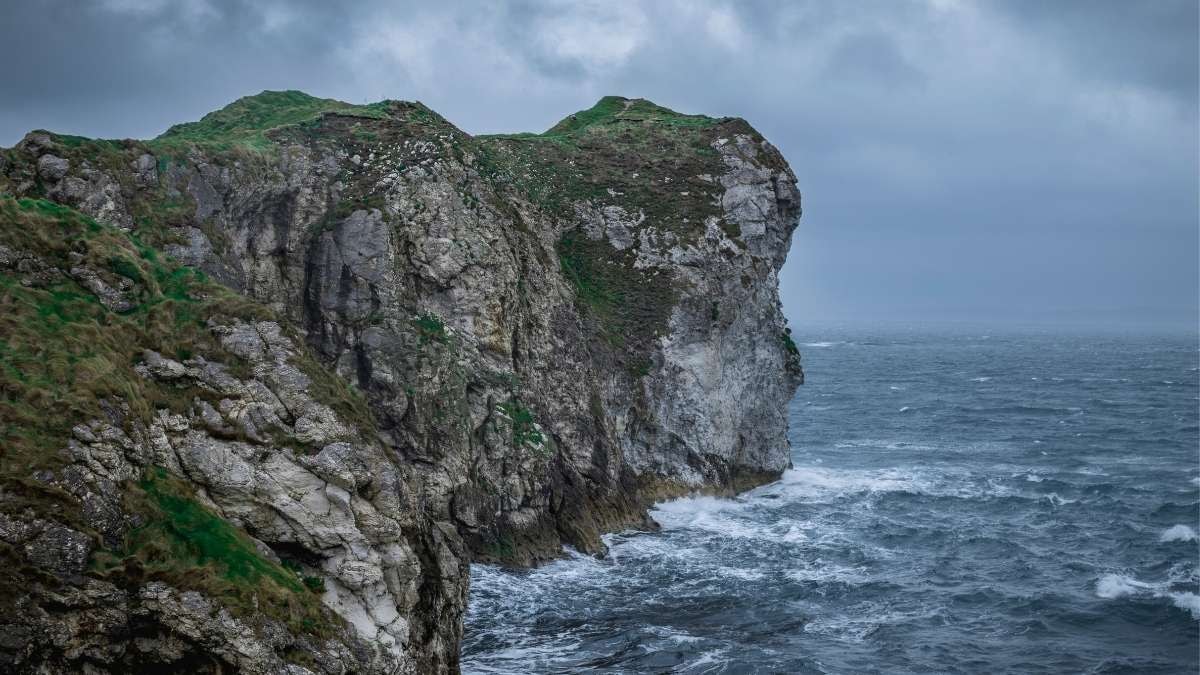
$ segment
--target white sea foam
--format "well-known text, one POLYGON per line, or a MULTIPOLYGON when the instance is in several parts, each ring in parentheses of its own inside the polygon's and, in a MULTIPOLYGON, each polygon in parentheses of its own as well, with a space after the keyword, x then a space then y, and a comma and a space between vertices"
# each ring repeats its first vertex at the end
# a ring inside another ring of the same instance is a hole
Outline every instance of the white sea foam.
POLYGON ((856 439, 854 440, 847 440, 836 442, 833 447, 840 449, 857 448, 878 448, 887 447, 896 443, 895 441, 880 439, 856 439))
POLYGON ((698 496, 657 504, 651 512, 652 517, 667 529, 675 529, 679 528, 699 530, 737 538, 761 538, 763 534, 755 523, 738 517, 737 513, 748 506, 742 500, 726 499, 704 496, 698 496))
POLYGON ((1145 590, 1154 589, 1153 585, 1138 581, 1130 577, 1117 574, 1106 574, 1099 579, 1096 584, 1096 596, 1106 599, 1113 599, 1129 595, 1133 595, 1145 590))
MULTIPOLYGON (((1013 493, 1011 488, 994 482, 982 484, 968 473, 946 467, 936 471, 925 471, 910 469, 833 469, 809 464, 785 471, 779 482, 754 490, 746 495, 747 501, 766 495, 785 498, 781 501, 802 501, 812 503, 824 503, 863 493, 881 493, 904 492, 934 496, 973 498, 984 496, 1002 496, 1013 493)), ((870 508, 870 502, 864 502, 861 508, 870 508)))
POLYGON ((818 615, 804 625, 803 631, 807 633, 834 636, 841 640, 861 642, 882 626, 910 624, 944 614, 944 608, 923 606, 905 610, 898 610, 887 604, 867 601, 844 608, 845 614, 839 615, 818 615))
POLYGON ((803 496, 836 496, 867 492, 918 491, 924 486, 914 473, 896 469, 876 470, 848 470, 828 469, 821 467, 803 467, 785 471, 779 484, 789 492, 803 496))
POLYGON ((993 379, 989 376, 981 376, 977 377, 971 378, 971 381, 976 382, 987 382, 993 379))
POLYGON ((682 528, 699 530, 740 539, 775 539, 774 535, 763 525, 754 520, 742 517, 740 513, 752 505, 745 500, 717 498, 708 496, 696 496, 657 504, 651 512, 652 516, 667 529, 682 528))
POLYGON ((779 537, 783 542, 793 543, 797 543, 805 541, 809 538, 802 529, 795 525, 791 525, 787 531, 779 537))
POLYGON ((910 408, 909 406, 904 406, 899 409, 899 412, 905 412, 911 409, 910 408))
POLYGON ((720 672, 718 670, 727 665, 728 660, 722 657, 724 650, 710 650, 702 653, 693 661, 687 665, 687 670, 698 673, 720 672))
POLYGON ((1182 542, 1197 541, 1198 537, 1196 530, 1186 525, 1181 524, 1177 524, 1164 531, 1161 535, 1159 541, 1164 543, 1173 542, 1182 542))
POLYGON ((732 577, 746 581, 758 581, 763 579, 765 575, 762 571, 758 570, 737 568, 725 567, 721 567, 717 569, 722 576, 732 577))
POLYGON ((818 559, 807 566, 791 570, 785 573, 786 578, 799 583, 816 582, 820 584, 839 583, 850 585, 862 584, 870 580, 864 567, 847 567, 841 566, 818 559))
POLYGON ((1190 592, 1179 592, 1170 590, 1170 583, 1154 584, 1143 582, 1128 576, 1117 574, 1105 574, 1096 582, 1096 595, 1101 598, 1108 599, 1115 599, 1132 596, 1162 598, 1171 600, 1174 606, 1190 613, 1194 619, 1200 620, 1200 595, 1190 592))
POLYGON ((1190 612, 1194 619, 1200 620, 1200 596, 1195 593, 1184 592, 1182 593, 1168 593, 1167 596, 1171 598, 1175 606, 1186 611, 1190 612))
POLYGON ((742 499, 735 499, 700 495, 701 496, 686 497, 658 503, 653 507, 657 513, 667 514, 703 514, 742 511, 749 506, 748 502, 742 499))
POLYGON ((472 673, 506 675, 534 661, 552 661, 557 658, 561 658, 576 652, 581 644, 578 640, 563 640, 546 644, 539 644, 531 640, 520 640, 530 646, 510 647, 489 652, 487 656, 489 663, 464 663, 463 671, 472 673))
POLYGON ((810 342, 808 343, 802 343, 802 346, 808 347, 819 348, 825 348, 833 346, 844 343, 838 342, 810 342))
POLYGON ((645 630, 661 638, 680 644, 689 644, 702 641, 704 638, 692 635, 686 632, 682 632, 673 628, 661 626, 647 626, 645 630))
POLYGON ((1068 504, 1076 503, 1078 500, 1063 498, 1056 493, 1052 493, 1046 496, 1047 500, 1055 507, 1062 506, 1068 504))
POLYGON ((890 450, 896 450, 900 449, 922 451, 930 451, 939 450, 942 449, 934 445, 897 441, 897 442, 888 443, 885 447, 890 450))
POLYGON ((875 439, 842 440, 833 445, 838 449, 863 448, 873 450, 883 449, 892 450, 900 449, 926 451, 955 451, 960 446, 945 446, 934 444, 913 442, 905 440, 875 439))

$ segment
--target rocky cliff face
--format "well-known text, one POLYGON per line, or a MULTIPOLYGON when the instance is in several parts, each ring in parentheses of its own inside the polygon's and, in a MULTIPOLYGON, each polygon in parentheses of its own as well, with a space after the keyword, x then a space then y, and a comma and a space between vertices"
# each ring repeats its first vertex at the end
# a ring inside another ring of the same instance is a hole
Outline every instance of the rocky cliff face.
POLYGON ((558 556, 564 544, 600 554, 602 533, 630 526, 649 527, 647 504, 691 491, 732 492, 773 479, 789 464, 784 409, 803 373, 778 304, 777 277, 801 209, 794 177, 777 151, 742 120, 680 115, 642 100, 607 98, 540 135, 470 137, 422 105, 394 101, 357 107, 291 92, 264 92, 149 141, 97 141, 36 131, 0 156, 0 291, 4 309, 0 383, 4 486, 0 496, 0 548, 6 557, 3 662, 17 670, 241 669, 250 672, 393 672, 455 670, 469 560, 529 565, 558 556))

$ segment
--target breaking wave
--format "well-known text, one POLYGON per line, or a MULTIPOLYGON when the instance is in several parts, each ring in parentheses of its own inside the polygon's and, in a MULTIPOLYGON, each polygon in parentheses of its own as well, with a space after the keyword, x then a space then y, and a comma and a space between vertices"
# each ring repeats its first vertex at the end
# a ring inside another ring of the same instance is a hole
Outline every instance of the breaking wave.
POLYGON ((1160 541, 1165 543, 1170 542, 1188 542, 1197 541, 1197 532, 1193 528, 1181 524, 1177 524, 1164 531, 1160 537, 1160 541))

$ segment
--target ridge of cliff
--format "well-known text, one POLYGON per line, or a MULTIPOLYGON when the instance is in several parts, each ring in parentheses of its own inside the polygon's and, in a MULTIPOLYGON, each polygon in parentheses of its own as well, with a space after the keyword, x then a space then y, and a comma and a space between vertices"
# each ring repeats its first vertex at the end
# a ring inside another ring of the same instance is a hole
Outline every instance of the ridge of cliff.
POLYGON ((776 478, 788 464, 785 406, 804 375, 778 301, 778 279, 801 208, 794 176, 779 153, 742 119, 682 115, 644 100, 606 97, 539 134, 470 136, 420 103, 389 101, 359 106, 292 92, 262 92, 148 140, 95 140, 35 130, 0 159, 0 299, 6 312, 0 351, 0 549, 6 557, 4 631, 19 638, 0 645, 0 661, 15 669, 234 669, 249 672, 423 672, 456 669, 469 560, 528 566, 560 556, 563 545, 602 554, 601 533, 654 525, 645 512, 653 501, 694 492, 732 493, 776 478))

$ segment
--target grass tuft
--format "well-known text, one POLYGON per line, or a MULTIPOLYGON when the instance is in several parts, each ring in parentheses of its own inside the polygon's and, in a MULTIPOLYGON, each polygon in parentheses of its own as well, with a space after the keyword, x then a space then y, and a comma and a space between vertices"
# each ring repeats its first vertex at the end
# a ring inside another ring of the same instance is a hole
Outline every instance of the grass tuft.
POLYGON ((326 637, 339 622, 321 603, 314 591, 323 588, 323 579, 305 577, 263 557, 248 536, 195 500, 188 484, 159 467, 150 467, 127 498, 129 510, 142 514, 143 524, 129 532, 123 550, 99 552, 93 561, 93 570, 99 575, 120 580, 161 580, 180 588, 199 588, 250 619, 263 615, 282 622, 294 632, 326 637))
POLYGON ((498 409, 510 419, 512 428, 512 442, 514 447, 519 448, 527 447, 534 448, 543 448, 546 439, 543 434, 538 431, 533 413, 521 403, 519 399, 515 399, 498 405, 498 409))
POLYGON ((425 312, 418 316, 413 322, 419 335, 421 344, 427 344, 431 342, 446 343, 449 337, 444 323, 439 317, 434 314, 429 312, 425 312))

